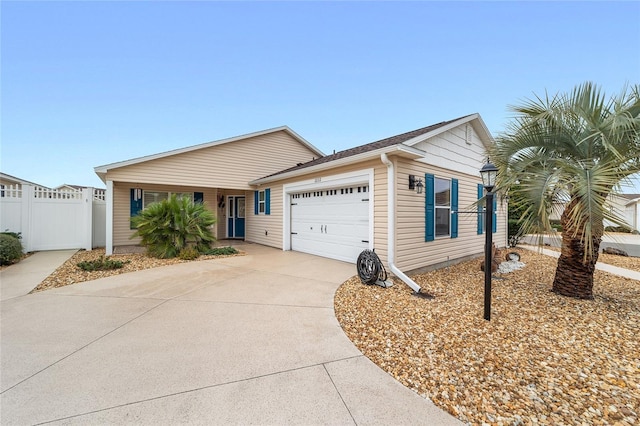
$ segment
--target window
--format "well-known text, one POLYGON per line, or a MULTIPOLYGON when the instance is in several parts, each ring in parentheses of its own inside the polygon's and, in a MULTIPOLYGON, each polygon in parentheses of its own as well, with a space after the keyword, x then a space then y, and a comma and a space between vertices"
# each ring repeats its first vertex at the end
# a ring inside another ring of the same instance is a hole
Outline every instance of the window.
POLYGON ((435 178, 434 184, 435 188, 434 192, 435 198, 435 236, 438 237, 446 236, 450 235, 451 200, 451 182, 445 179, 435 178))
POLYGON ((190 200, 192 202, 194 202, 194 193, 171 193, 174 194, 178 197, 176 198, 186 198, 190 200))
POLYGON ((458 180, 438 178, 431 174, 425 174, 425 241, 432 241, 437 237, 443 237, 458 238, 458 180))
MULTIPOLYGON (((140 188, 130 188, 130 218, 136 216, 139 212, 153 203, 162 201, 168 199, 170 195, 174 194, 181 198, 185 197, 194 202, 204 203, 204 195, 202 192, 186 193, 188 192, 180 193, 172 193, 165 191, 147 191, 140 188)), ((132 222, 130 225, 130 229, 135 229, 132 222)))
POLYGON ((143 193, 143 209, 149 206, 150 204, 160 202, 164 200, 168 199, 170 193, 166 192, 146 191, 146 189, 143 193))
POLYGON ((270 215, 270 188, 266 188, 266 189, 258 191, 254 191, 254 214, 257 215, 262 214, 266 215, 270 215))

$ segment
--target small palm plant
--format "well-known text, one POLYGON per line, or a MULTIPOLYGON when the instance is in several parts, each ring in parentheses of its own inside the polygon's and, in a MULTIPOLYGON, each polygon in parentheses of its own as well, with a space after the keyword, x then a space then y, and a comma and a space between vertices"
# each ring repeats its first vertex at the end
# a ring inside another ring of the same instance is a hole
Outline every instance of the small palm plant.
POLYGON ((214 214, 201 203, 194 203, 189 198, 172 195, 169 199, 156 203, 151 204, 131 220, 137 230, 130 238, 141 237, 141 244, 146 247, 149 254, 159 258, 172 258, 178 256, 182 250, 194 249, 201 253, 209 249, 215 240, 210 227, 216 222, 214 214))

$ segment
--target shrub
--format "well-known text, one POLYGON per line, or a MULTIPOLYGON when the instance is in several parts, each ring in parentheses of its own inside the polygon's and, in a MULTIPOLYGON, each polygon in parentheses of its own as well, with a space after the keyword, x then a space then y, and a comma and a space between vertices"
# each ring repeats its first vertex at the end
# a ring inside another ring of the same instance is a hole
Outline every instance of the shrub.
POLYGON ((119 260, 114 260, 108 257, 100 256, 100 258, 93 260, 87 261, 83 261, 76 264, 82 270, 91 272, 94 271, 113 270, 122 268, 125 264, 131 262, 129 261, 124 262, 119 260))
POLYGON ((510 247, 516 247, 522 237, 522 233, 520 223, 517 219, 508 219, 508 238, 510 247))
POLYGON ((200 253, 193 247, 186 247, 179 252, 178 257, 183 260, 193 260, 197 259, 200 255, 200 253))
POLYGON ((20 232, 12 232, 7 230, 3 232, 0 234, 8 235, 13 237, 19 240, 22 238, 20 232))
POLYGON ((22 244, 18 238, 12 235, 10 235, 14 233, 0 233, 0 265, 8 265, 14 263, 22 258, 23 252, 22 244))
POLYGON ((131 238, 141 236, 141 244, 146 247, 149 254, 159 258, 174 258, 184 249, 193 247, 198 253, 202 253, 209 249, 211 244, 215 239, 210 228, 216 222, 214 214, 201 203, 194 203, 189 198, 172 195, 169 199, 156 203, 151 204, 131 220, 137 230, 131 238))
POLYGON ((230 255, 237 254, 238 252, 235 248, 227 246, 228 247, 220 247, 212 248, 207 250, 202 254, 211 255, 230 255))
POLYGON ((554 229, 559 232, 562 232, 563 229, 560 220, 551 220, 550 223, 551 228, 554 229))
POLYGON ((630 228, 621 226, 609 226, 605 227, 605 229, 606 232, 611 232, 628 233, 632 233, 632 231, 630 228))

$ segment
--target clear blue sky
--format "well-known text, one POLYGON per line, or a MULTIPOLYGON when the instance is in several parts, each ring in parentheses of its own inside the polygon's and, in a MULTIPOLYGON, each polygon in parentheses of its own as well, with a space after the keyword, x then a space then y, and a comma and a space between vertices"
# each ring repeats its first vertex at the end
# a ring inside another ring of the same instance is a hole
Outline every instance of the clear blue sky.
POLYGON ((640 83, 640 3, 634 2, 240 2, 1 2, 1 171, 51 187, 64 183, 103 186, 92 170, 96 166, 286 124, 326 153, 344 149, 478 111, 493 134, 499 134, 510 117, 508 106, 536 93, 567 91, 588 79, 601 85, 608 94, 618 93, 625 83, 640 83))

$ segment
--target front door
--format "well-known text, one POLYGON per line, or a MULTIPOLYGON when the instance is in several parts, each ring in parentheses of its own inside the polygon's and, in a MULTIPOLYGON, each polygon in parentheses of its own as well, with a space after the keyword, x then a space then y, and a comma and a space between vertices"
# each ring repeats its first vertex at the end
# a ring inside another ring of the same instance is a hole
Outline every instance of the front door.
POLYGON ((227 237, 230 238, 244 238, 245 234, 245 196, 227 196, 227 237))

